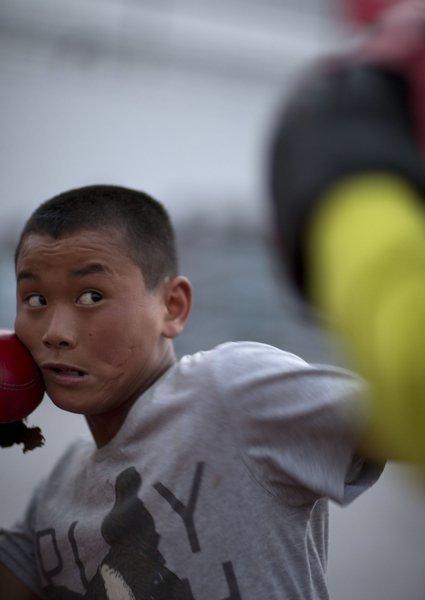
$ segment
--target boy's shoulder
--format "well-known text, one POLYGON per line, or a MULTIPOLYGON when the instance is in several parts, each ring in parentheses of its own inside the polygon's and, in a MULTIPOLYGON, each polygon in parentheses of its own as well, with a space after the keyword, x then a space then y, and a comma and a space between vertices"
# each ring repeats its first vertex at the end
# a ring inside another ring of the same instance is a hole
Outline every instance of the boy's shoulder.
POLYGON ((209 365, 219 363, 224 369, 242 366, 245 368, 249 365, 255 364, 258 367, 271 361, 278 361, 281 365, 286 364, 289 366, 307 366, 308 363, 298 356, 292 353, 264 343, 249 341, 231 341, 220 344, 209 350, 197 352, 191 355, 184 356, 181 360, 181 364, 202 365, 200 364, 209 365))
POLYGON ((364 384, 356 374, 345 368, 328 364, 310 363, 295 354, 264 343, 248 341, 222 343, 212 349, 185 356, 179 361, 178 374, 193 375, 194 380, 202 379, 204 382, 210 380, 212 384, 219 383, 220 387, 231 388, 240 383, 244 382, 245 384, 272 381, 276 384, 282 385, 284 380, 295 378, 302 388, 307 382, 310 387, 315 379, 345 385, 355 385, 364 384))
POLYGON ((183 370, 191 370, 195 373, 209 372, 218 375, 221 380, 228 375, 232 379, 239 374, 246 374, 254 377, 261 376, 265 373, 271 374, 274 372, 282 376, 293 375, 307 375, 310 379, 316 375, 321 378, 326 377, 336 381, 341 380, 359 383, 362 379, 348 368, 323 363, 309 362, 294 353, 264 343, 248 341, 224 342, 211 349, 182 357, 180 363, 183 370))
POLYGON ((349 391, 358 392, 363 383, 356 374, 344 368, 325 364, 309 363, 297 355, 263 343, 244 341, 223 343, 208 351, 203 351, 183 357, 178 368, 176 380, 189 387, 202 388, 204 398, 210 397, 214 402, 218 397, 226 400, 226 404, 230 403, 232 398, 237 402, 257 402, 267 398, 300 397, 306 395, 311 396, 311 389, 322 389, 325 397, 325 390, 332 388, 337 395, 344 395, 349 391))

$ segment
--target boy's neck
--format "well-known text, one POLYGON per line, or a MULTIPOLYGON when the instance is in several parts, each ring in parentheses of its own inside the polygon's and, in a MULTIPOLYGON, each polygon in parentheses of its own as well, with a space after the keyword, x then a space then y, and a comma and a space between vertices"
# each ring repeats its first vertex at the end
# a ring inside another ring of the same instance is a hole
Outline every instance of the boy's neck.
POLYGON ((143 383, 131 397, 121 405, 108 412, 96 415, 85 415, 86 420, 96 445, 98 449, 104 446, 112 440, 118 432, 123 424, 129 411, 137 399, 163 375, 177 360, 174 349, 171 343, 169 348, 155 370, 148 379, 146 379, 143 383))

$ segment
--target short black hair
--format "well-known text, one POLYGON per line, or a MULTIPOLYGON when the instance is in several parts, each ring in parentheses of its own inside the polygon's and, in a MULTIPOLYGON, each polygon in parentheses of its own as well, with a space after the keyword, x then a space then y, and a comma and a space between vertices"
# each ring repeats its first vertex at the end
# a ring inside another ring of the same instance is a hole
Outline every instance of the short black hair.
POLYGON ((144 192, 113 185, 93 185, 66 191, 42 203, 29 218, 22 231, 15 253, 15 266, 25 238, 30 234, 45 234, 57 239, 63 236, 85 230, 98 230, 104 228, 111 228, 122 230, 131 257, 141 270, 148 288, 153 289, 167 276, 175 276, 178 270, 174 231, 169 217, 164 207, 157 201, 144 192))

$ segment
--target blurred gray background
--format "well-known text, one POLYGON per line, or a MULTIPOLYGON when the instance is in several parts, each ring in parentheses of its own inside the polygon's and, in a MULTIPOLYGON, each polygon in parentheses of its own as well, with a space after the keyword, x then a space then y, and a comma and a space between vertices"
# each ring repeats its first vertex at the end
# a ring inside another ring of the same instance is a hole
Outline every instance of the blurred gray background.
MULTIPOLYGON (((12 255, 18 232, 30 212, 43 200, 66 189, 92 183, 116 183, 145 190, 164 202, 176 224, 182 269, 195 285, 195 303, 191 323, 176 345, 180 355, 211 347, 222 341, 248 339, 270 343, 317 362, 343 362, 340 343, 327 337, 317 326, 313 315, 296 301, 274 265, 267 198, 266 149, 275 111, 302 66, 315 56, 346 43, 354 31, 339 21, 336 5, 324 0, 154 0, 0 0, 0 129, 2 137, 0 191, 0 327, 14 327, 14 281, 12 255)), ((329 586, 333 600, 425 600, 425 490, 413 468, 389 465, 377 485, 347 509, 331 508, 329 586)), ((77 435, 89 436, 84 418, 60 411, 46 399, 29 420, 42 427, 47 441, 43 448, 25 455, 17 447, 1 451, 0 524, 5 527, 19 517, 37 480, 48 472, 67 444, 77 435)))

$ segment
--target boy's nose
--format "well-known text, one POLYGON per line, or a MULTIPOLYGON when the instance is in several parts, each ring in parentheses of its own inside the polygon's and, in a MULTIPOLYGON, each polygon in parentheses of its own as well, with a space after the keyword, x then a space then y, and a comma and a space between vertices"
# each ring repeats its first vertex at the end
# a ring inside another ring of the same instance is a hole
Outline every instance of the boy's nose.
POLYGON ((53 315, 47 328, 42 338, 42 341, 45 346, 49 348, 73 348, 76 344, 76 337, 74 328, 69 319, 67 319, 65 315, 58 312, 53 315))
POLYGON ((46 334, 43 338, 43 343, 46 347, 50 348, 55 347, 65 348, 72 347, 73 345, 71 341, 67 339, 57 338, 51 337, 46 334))

